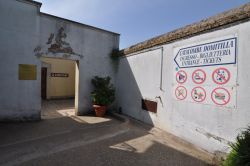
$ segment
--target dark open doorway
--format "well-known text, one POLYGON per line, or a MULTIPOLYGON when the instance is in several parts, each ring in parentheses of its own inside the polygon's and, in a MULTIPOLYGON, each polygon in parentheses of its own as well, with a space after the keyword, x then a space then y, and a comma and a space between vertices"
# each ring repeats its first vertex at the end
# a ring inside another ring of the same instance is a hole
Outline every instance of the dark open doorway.
POLYGON ((41 97, 44 101, 47 97, 47 68, 46 67, 42 67, 41 70, 41 97))

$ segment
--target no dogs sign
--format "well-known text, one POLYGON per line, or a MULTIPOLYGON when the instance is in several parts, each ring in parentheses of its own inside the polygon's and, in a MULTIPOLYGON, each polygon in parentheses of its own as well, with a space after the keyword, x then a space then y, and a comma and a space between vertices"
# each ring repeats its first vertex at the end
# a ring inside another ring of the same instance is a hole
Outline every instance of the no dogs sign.
POLYGON ((205 100, 206 96, 206 92, 204 88, 200 87, 197 87, 193 88, 193 89, 191 93, 192 99, 196 102, 201 102, 205 100))

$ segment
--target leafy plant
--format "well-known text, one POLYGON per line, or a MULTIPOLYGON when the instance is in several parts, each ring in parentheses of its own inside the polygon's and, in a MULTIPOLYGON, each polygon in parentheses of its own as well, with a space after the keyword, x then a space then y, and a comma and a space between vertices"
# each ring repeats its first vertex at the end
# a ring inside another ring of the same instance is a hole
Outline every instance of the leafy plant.
POLYGON ((234 143, 230 144, 230 145, 232 149, 228 156, 227 155, 227 159, 224 161, 223 166, 250 166, 250 126, 248 126, 248 128, 243 131, 243 132, 238 135, 236 139, 236 143, 234 143))
POLYGON ((117 72, 118 70, 119 65, 120 61, 121 54, 119 50, 120 49, 113 49, 110 54, 111 64, 113 68, 113 71, 117 72))
POLYGON ((119 58, 121 55, 120 51, 118 50, 120 49, 113 49, 110 54, 111 59, 115 60, 119 59, 119 58))
POLYGON ((112 83, 111 85, 111 79, 108 75, 108 77, 101 77, 95 76, 91 81, 92 85, 94 86, 94 90, 91 94, 92 100, 94 104, 99 105, 106 106, 112 104, 112 103, 115 99, 115 89, 113 85, 112 83))

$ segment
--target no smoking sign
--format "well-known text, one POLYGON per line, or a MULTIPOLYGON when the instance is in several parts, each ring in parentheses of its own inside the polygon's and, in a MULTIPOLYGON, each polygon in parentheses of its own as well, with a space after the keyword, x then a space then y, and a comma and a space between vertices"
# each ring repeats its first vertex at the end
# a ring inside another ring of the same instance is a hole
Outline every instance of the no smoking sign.
POLYGON ((197 84, 201 84, 205 82, 206 78, 206 74, 205 71, 202 70, 202 69, 199 69, 195 70, 192 74, 192 78, 193 82, 197 84))

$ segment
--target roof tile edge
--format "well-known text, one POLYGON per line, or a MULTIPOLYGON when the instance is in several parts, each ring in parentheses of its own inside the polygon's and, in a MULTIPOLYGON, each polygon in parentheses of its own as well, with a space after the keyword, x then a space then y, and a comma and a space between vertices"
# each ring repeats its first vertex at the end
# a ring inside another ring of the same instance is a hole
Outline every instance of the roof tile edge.
POLYGON ((246 20, 250 18, 250 3, 241 6, 216 15, 192 24, 183 27, 169 32, 165 34, 158 36, 131 46, 120 51, 121 55, 125 56, 129 54, 133 53, 156 46, 171 42, 191 36, 192 36, 206 32, 211 30, 231 24, 237 22, 244 20, 246 20))

